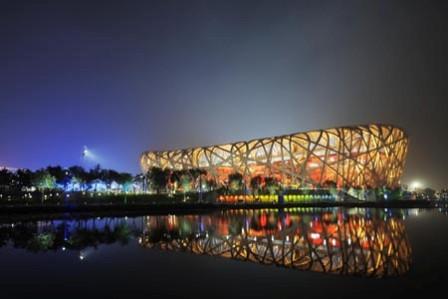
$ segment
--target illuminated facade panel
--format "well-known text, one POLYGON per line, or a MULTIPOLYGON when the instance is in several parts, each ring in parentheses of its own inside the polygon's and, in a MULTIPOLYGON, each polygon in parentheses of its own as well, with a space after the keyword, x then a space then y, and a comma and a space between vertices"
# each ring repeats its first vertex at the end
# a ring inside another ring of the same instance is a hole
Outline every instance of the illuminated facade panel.
POLYGON ((389 125, 371 124, 365 125, 333 128, 232 143, 210 146, 168 151, 148 151, 143 153, 140 160, 141 166, 145 172, 154 167, 173 170, 185 170, 195 168, 202 168, 219 183, 226 183, 229 173, 240 172, 244 177, 247 184, 253 176, 275 177, 284 185, 313 186, 334 182, 339 186, 360 187, 364 186, 377 187, 384 186, 393 187, 398 185, 404 166, 408 143, 407 135, 402 129, 389 125))

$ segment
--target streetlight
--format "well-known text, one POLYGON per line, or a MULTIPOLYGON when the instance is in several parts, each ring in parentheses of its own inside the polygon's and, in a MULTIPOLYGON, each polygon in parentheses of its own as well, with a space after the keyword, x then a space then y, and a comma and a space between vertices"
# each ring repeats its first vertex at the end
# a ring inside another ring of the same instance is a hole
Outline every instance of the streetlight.
POLYGON ((84 146, 82 152, 82 156, 83 158, 87 158, 90 154, 89 150, 88 150, 87 146, 84 146))
POLYGON ((422 188, 422 183, 418 181, 415 181, 411 183, 410 186, 412 191, 416 191, 418 189, 422 188))

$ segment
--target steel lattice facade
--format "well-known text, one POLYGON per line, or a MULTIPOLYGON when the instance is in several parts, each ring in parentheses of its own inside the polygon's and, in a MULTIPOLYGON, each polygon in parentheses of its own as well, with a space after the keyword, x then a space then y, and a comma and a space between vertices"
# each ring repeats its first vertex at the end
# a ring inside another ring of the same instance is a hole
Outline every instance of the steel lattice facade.
POLYGON ((206 170, 209 176, 214 177, 218 183, 224 183, 231 172, 239 172, 244 176, 246 183, 256 175, 276 177, 283 185, 296 185, 300 186, 324 184, 329 181, 334 182, 339 186, 349 186, 360 187, 364 186, 377 187, 384 186, 393 187, 398 185, 404 166, 407 152, 408 140, 406 133, 402 129, 389 125, 371 124, 365 125, 333 128, 232 143, 210 146, 168 151, 148 151, 143 153, 140 161, 142 169, 146 172, 152 167, 167 168, 173 170, 183 170, 195 168, 200 168, 206 170))

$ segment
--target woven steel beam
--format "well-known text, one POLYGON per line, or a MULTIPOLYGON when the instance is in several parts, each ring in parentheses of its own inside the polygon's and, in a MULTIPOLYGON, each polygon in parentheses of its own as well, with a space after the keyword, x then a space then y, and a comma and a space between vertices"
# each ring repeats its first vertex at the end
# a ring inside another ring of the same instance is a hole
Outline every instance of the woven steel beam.
POLYGON ((333 128, 252 140, 218 145, 168 151, 148 151, 141 154, 140 162, 142 170, 146 172, 153 167, 175 170, 184 170, 194 168, 199 168, 203 169, 220 184, 225 183, 230 172, 240 172, 244 177, 246 184, 256 175, 276 177, 284 186, 293 185, 304 186, 309 184, 316 185, 330 181, 334 182, 340 187, 379 187, 383 186, 394 187, 398 185, 404 167, 408 144, 408 137, 402 129, 389 125, 371 124, 365 125, 333 128))

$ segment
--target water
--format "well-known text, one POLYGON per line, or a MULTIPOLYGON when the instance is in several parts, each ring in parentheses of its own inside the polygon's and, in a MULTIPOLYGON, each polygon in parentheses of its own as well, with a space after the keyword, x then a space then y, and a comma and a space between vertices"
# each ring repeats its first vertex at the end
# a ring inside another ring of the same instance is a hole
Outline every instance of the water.
POLYGON ((448 219, 443 210, 328 209, 327 209, 291 209, 287 210, 235 210, 196 215, 154 215, 134 217, 121 217, 63 218, 25 220, 12 217, 0 219, 0 298, 222 298, 282 298, 343 296, 348 297, 396 297, 402 295, 435 293, 443 288, 448 280, 448 242, 444 233, 448 227, 448 219))

